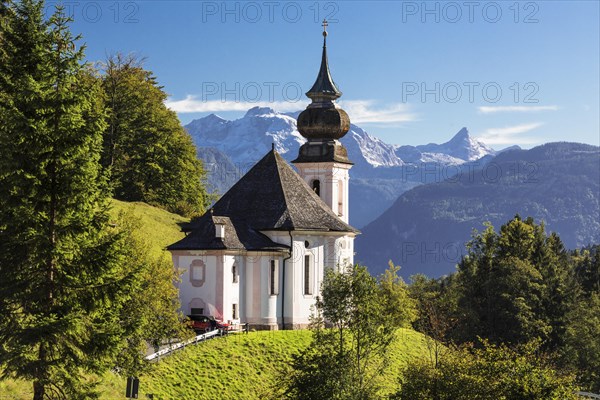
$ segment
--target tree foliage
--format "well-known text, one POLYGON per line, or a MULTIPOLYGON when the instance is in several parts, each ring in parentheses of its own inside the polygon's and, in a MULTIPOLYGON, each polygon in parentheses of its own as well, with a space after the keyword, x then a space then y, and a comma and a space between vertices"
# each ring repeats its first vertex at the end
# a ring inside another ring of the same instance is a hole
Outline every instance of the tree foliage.
POLYGON ((326 269, 321 289, 321 295, 317 301, 311 325, 313 332, 313 340, 309 348, 295 358, 292 372, 287 378, 287 397, 298 399, 366 399, 377 398, 381 383, 381 377, 388 364, 386 351, 398 327, 408 325, 414 318, 414 305, 408 296, 406 284, 397 275, 398 268, 391 265, 389 270, 378 280, 371 276, 365 267, 356 265, 345 271, 326 269))
POLYGON ((410 297, 414 300, 417 308, 417 317, 413 323, 414 329, 426 335, 426 343, 429 350, 431 360, 436 366, 438 361, 448 350, 447 346, 451 341, 452 335, 458 323, 458 292, 455 274, 437 279, 429 278, 423 275, 413 275, 411 279, 411 284, 409 288, 410 297))
POLYGON ((395 398, 401 400, 475 400, 560 400, 577 399, 575 393, 577 389, 572 375, 565 375, 556 370, 540 352, 538 341, 512 349, 504 345, 493 345, 483 340, 479 347, 468 345, 452 350, 435 365, 425 360, 415 361, 407 367, 402 380, 401 389, 395 398))
POLYGON ((149 71, 144 69, 142 60, 135 57, 118 54, 108 58, 103 68, 102 85, 107 97, 108 126, 104 132, 103 166, 109 170, 115 198, 126 201, 142 201, 185 216, 202 215, 210 200, 203 183, 205 173, 201 162, 196 155, 196 150, 191 138, 182 127, 176 114, 165 106, 166 94, 158 84, 155 76, 149 71))
MULTIPOLYGON (((149 340, 157 342, 185 334, 176 311, 178 307, 172 264, 164 255, 155 256, 138 232, 131 215, 121 215, 116 221, 109 218, 110 188, 107 177, 108 169, 102 167, 103 133, 107 128, 105 94, 100 76, 83 59, 83 50, 69 31, 69 20, 60 7, 48 21, 43 17, 44 3, 36 0, 25 0, 15 3, 1 2, 0 9, 0 147, 0 350, 1 378, 14 377, 33 382, 34 400, 95 398, 93 385, 83 378, 84 373, 100 373, 108 368, 117 367, 130 375, 143 369, 142 358, 149 340)), ((167 148, 177 156, 190 150, 176 144, 167 148)))
POLYGON ((559 347, 564 333, 566 313, 574 305, 577 288, 568 259, 568 255, 556 233, 546 236, 543 224, 537 226, 531 218, 524 220, 517 216, 501 227, 497 234, 490 224, 485 231, 475 236, 468 246, 468 253, 459 264, 457 277, 460 292, 458 305, 461 316, 459 338, 464 341, 473 341, 478 336, 486 338, 495 343, 526 343, 537 338, 542 339, 547 350, 559 347))
POLYGON ((586 297, 581 298, 578 307, 574 308, 568 315, 568 322, 565 334, 564 346, 560 350, 563 365, 572 370, 577 374, 580 384, 587 390, 596 393, 600 393, 600 293, 596 292, 586 297))
POLYGON ((123 332, 114 364, 125 376, 137 376, 148 368, 148 364, 142 357, 147 351, 149 344, 156 347, 168 340, 191 337, 193 331, 180 321, 184 318, 179 311, 178 291, 174 283, 179 277, 173 267, 170 257, 165 253, 156 254, 150 250, 151 246, 141 232, 140 226, 132 212, 120 212, 114 222, 124 234, 124 244, 127 252, 123 260, 129 271, 137 277, 130 285, 131 297, 123 307, 121 312, 120 322, 123 332))
POLYGON ((61 8, 46 22, 43 17, 43 3, 35 0, 23 0, 11 6, 2 35, 3 60, 0 73, 0 150, 0 308, 2 312, 0 323, 0 362, 3 366, 3 376, 15 376, 33 381, 34 399, 53 398, 71 399, 92 396, 91 387, 80 379, 83 371, 102 371, 114 355, 123 333, 120 321, 121 311, 130 297, 130 289, 135 276, 127 271, 123 262, 125 254, 123 234, 110 226, 107 212, 109 193, 99 162, 102 145, 101 133, 105 128, 102 90, 92 71, 82 62, 83 50, 69 32, 68 21, 61 8))
POLYGON ((580 288, 576 303, 567 314, 563 345, 559 350, 562 365, 576 372, 580 383, 586 390, 596 393, 600 393, 600 244, 581 251, 575 251, 573 255, 574 266, 580 288))
POLYGON ((439 280, 430 280, 424 277, 417 277, 411 286, 411 296, 417 300, 420 316, 415 325, 417 329, 433 337, 436 349, 441 348, 437 343, 473 343, 479 336, 495 344, 523 344, 540 339, 542 348, 554 357, 560 367, 575 372, 579 382, 588 390, 600 391, 600 379, 597 372, 600 366, 600 345, 598 328, 600 275, 600 258, 596 246, 581 251, 567 252, 556 233, 546 235, 543 224, 535 224, 531 217, 523 220, 518 215, 501 227, 497 233, 490 224, 483 232, 475 234, 468 247, 468 253, 459 264, 457 275, 439 280))

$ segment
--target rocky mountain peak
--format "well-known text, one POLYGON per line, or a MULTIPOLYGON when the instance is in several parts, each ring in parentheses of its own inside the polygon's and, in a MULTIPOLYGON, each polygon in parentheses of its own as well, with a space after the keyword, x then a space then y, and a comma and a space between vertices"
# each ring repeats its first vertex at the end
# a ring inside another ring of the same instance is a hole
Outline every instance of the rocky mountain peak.
POLYGON ((279 113, 269 107, 261 107, 257 106, 248 110, 245 115, 244 118, 250 117, 261 116, 271 116, 275 115, 279 113))

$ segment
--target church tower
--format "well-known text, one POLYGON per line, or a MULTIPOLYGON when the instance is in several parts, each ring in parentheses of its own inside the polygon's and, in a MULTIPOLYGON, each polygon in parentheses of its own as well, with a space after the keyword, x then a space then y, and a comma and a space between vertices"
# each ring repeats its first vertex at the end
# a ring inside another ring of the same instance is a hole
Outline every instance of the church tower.
POLYGON ((299 174, 343 222, 349 223, 349 170, 353 164, 348 158, 347 150, 339 141, 348 131, 350 127, 349 115, 334 102, 342 95, 333 81, 329 69, 326 49, 327 21, 323 20, 323 34, 324 40, 321 64, 317 78, 313 86, 306 94, 312 101, 304 111, 299 115, 297 123, 298 130, 308 141, 300 147, 298 156, 293 162, 297 169, 299 174))

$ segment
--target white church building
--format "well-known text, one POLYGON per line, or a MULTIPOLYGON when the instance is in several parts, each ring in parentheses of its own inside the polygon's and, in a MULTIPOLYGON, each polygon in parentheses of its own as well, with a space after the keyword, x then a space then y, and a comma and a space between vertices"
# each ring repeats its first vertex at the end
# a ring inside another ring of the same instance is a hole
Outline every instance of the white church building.
POLYGON ((348 159, 346 149, 339 141, 350 129, 350 118, 335 102, 341 95, 329 72, 326 49, 327 32, 323 31, 324 41, 321 65, 316 82, 306 94, 313 102, 298 117, 297 130, 307 139, 293 163, 297 169, 297 173, 273 148, 257 163, 204 215, 194 220, 184 228, 186 235, 183 239, 169 246, 175 267, 182 273, 178 286, 182 312, 188 315, 211 315, 223 321, 245 324, 257 329, 296 329, 308 326, 312 306, 318 296, 325 268, 339 268, 353 263, 354 237, 360 232, 348 224, 349 172, 352 164, 348 159))

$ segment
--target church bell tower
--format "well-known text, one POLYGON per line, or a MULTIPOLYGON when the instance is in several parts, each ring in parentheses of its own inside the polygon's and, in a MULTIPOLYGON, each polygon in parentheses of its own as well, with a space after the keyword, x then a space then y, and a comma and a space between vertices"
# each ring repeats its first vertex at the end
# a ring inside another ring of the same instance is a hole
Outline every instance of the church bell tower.
POLYGON ((334 102, 342 95, 333 81, 329 69, 326 49, 327 21, 323 20, 323 49, 320 69, 316 81, 312 87, 306 94, 312 101, 304 111, 298 117, 297 126, 298 130, 308 141, 300 147, 298 156, 293 162, 298 170, 299 174, 332 210, 343 222, 349 223, 349 170, 353 164, 349 161, 346 148, 338 141, 349 131, 350 121, 348 114, 334 102))

